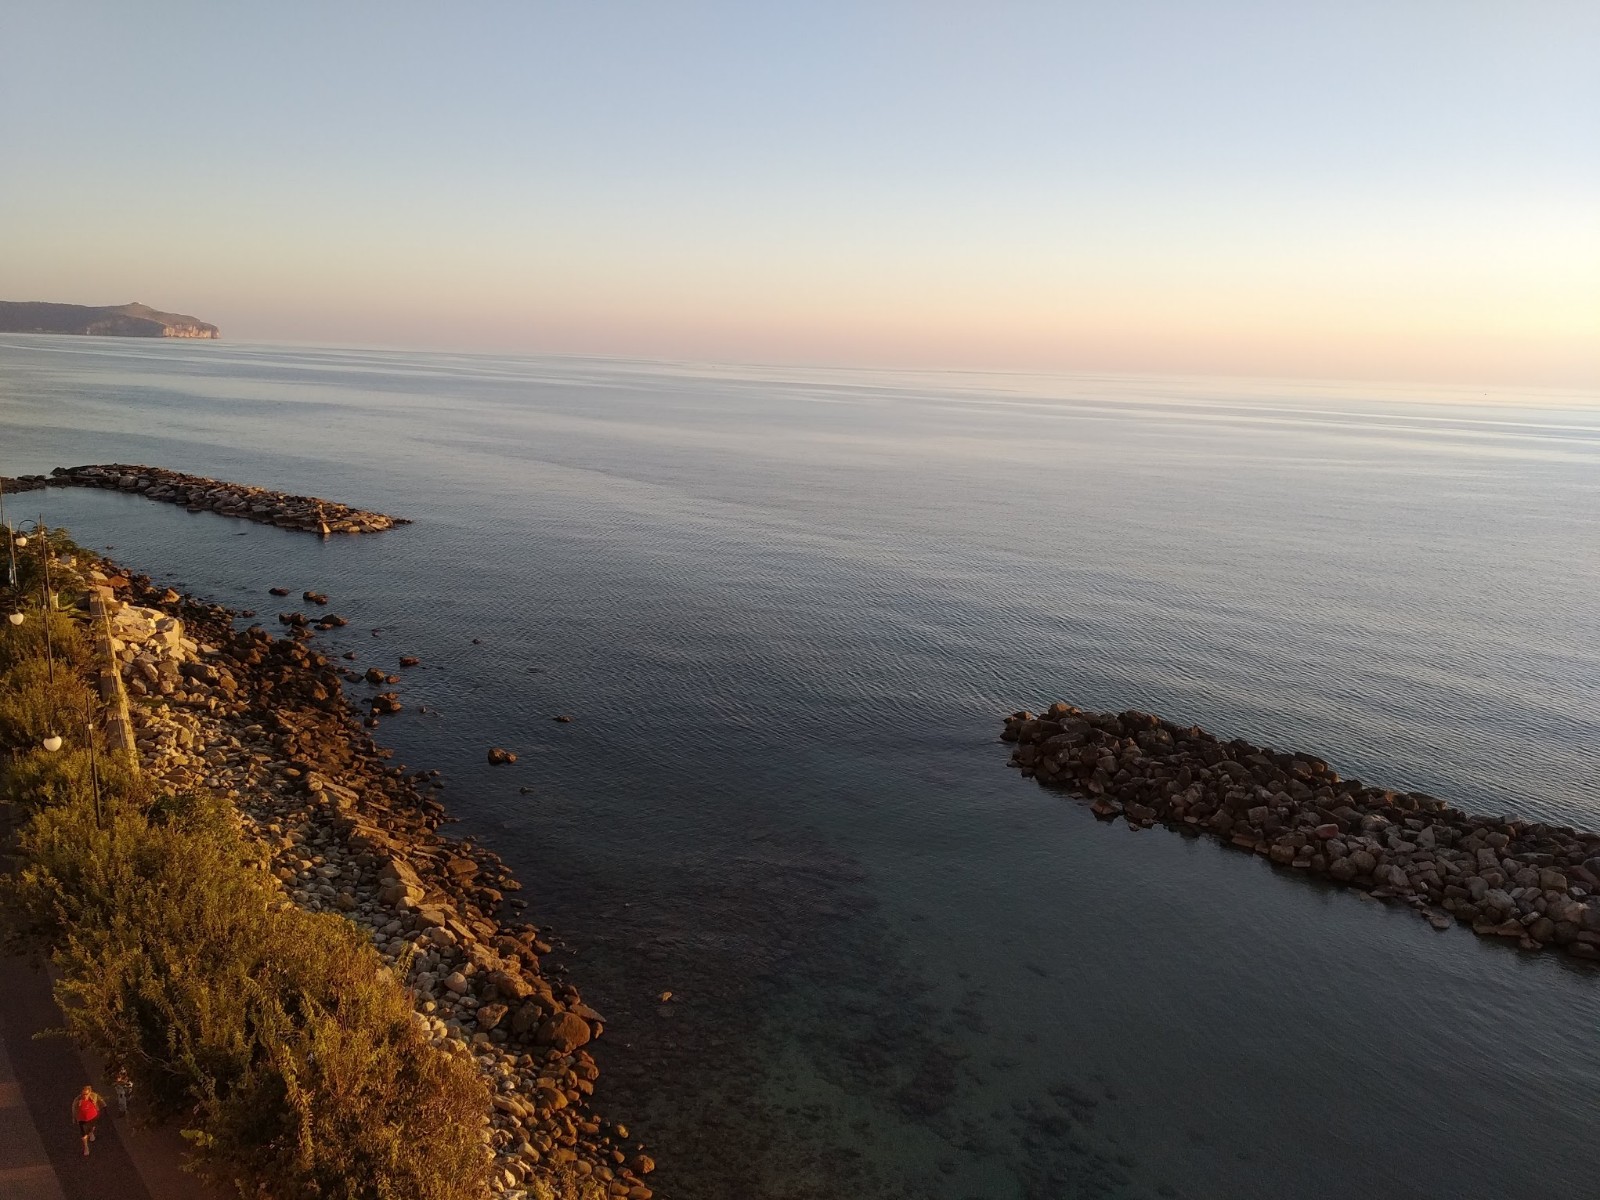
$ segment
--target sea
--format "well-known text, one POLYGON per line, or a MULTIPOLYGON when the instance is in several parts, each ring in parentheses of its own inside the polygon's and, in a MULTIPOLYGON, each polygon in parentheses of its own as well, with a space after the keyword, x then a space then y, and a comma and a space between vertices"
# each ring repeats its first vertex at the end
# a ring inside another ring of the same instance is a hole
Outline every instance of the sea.
POLYGON ((15 498, 11 516, 58 526, 163 581, 275 621, 309 587, 351 623, 316 640, 361 668, 419 656, 378 736, 409 768, 441 770, 454 833, 499 852, 524 881, 529 916, 557 946, 548 962, 607 1017, 596 1106, 650 1148, 657 1194, 675 1200, 1036 1200, 1106 1197, 1551 1200, 1600 1196, 1600 969, 1552 954, 1530 955, 1307 880, 1210 841, 1096 822, 1082 803, 1008 770, 1001 719, 1054 702, 1154 712, 1228 736, 1316 754, 1369 783, 1431 792, 1469 810, 1600 828, 1600 395, 1571 391, 1132 375, 921 372, 11 335, 0 338, 0 475, 110 461, 156 465, 352 503, 414 520, 390 533, 323 540, 107 492, 52 489, 15 498), (520 756, 510 768, 485 763, 497 744, 520 756))

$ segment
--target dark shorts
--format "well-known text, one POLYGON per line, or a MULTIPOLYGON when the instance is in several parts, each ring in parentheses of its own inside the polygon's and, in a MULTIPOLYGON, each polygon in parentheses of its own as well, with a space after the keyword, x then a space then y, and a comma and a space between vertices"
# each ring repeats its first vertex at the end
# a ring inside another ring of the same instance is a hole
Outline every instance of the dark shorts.
POLYGON ((80 1120, 77 1122, 81 1136, 88 1136, 94 1133, 97 1118, 89 1121, 80 1120))

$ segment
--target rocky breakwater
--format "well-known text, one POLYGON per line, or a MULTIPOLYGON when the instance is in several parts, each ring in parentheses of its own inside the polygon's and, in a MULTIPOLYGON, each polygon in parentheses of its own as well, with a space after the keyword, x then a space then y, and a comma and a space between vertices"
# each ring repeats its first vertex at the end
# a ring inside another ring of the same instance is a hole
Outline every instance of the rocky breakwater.
MULTIPOLYGON (((147 466, 120 464, 102 464, 55 469, 48 480, 49 486, 75 486, 119 490, 187 508, 191 512, 211 512, 286 529, 323 534, 380 532, 410 521, 330 501, 147 466)), ((38 476, 25 476, 5 483, 7 492, 37 486, 38 476)))
POLYGON ((1374 898, 1410 904, 1441 930, 1460 922, 1484 937, 1506 939, 1531 952, 1552 947, 1580 959, 1600 960, 1600 833, 1535 822, 1468 814, 1428 794, 1390 790, 1343 778, 1319 757, 1217 738, 1195 726, 1180 726, 1144 712, 1100 713, 1057 703, 1040 715, 1021 711, 1006 718, 1001 738, 1016 745, 1011 762, 1041 783, 1087 796, 1093 814, 1141 829, 1160 824, 1218 839, 1266 858, 1278 867, 1361 889, 1374 898))
POLYGON ((155 784, 176 793, 204 787, 230 798, 265 870, 280 883, 286 904, 341 914, 367 932, 386 964, 411 988, 418 1021, 441 1050, 471 1059, 491 1089, 493 1111, 485 1112, 483 1133, 500 1195, 651 1198, 652 1161, 624 1127, 605 1121, 590 1107, 599 1072, 587 1048, 604 1030, 604 1020, 545 958, 553 949, 537 926, 509 916, 519 885, 491 851, 440 834, 444 809, 416 789, 427 774, 390 766, 343 697, 339 672, 300 639, 277 639, 261 627, 236 632, 232 612, 157 588, 102 561, 93 575, 124 604, 112 617, 116 650, 131 693, 142 767, 155 784))

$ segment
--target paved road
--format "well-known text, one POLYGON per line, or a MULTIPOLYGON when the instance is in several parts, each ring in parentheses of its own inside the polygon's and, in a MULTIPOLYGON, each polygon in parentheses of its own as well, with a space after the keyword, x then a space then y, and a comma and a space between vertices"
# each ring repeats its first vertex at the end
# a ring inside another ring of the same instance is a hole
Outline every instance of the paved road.
POLYGON ((70 1102, 86 1082, 106 1096, 113 1111, 112 1090, 97 1065, 83 1058, 65 1037, 34 1038, 38 1030, 61 1027, 62 1017, 51 996, 49 976, 20 959, 0 957, 0 1196, 8 1200, 221 1200, 180 1169, 181 1140, 173 1130, 145 1130, 107 1114, 102 1116, 90 1156, 83 1158, 77 1129, 70 1116, 70 1102))
POLYGON ((4 1010, 0 1008, 0 1194, 12 1200, 65 1200, 13 1070, 4 1035, 4 1010))

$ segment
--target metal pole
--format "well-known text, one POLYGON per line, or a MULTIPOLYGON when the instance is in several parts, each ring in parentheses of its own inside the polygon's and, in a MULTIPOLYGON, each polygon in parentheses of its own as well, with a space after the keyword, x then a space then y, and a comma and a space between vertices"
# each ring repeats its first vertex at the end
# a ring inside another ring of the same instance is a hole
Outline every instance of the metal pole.
POLYGON ((96 825, 98 829, 103 827, 103 810, 92 716, 92 701, 85 706, 85 723, 86 743, 89 750, 96 825))
POLYGON ((48 539, 48 531, 43 522, 42 513, 39 519, 39 529, 42 546, 42 553, 46 598, 48 607, 54 610, 55 604, 50 575, 50 549, 48 539))
POLYGON ((49 677, 53 696, 54 678, 53 643, 51 635, 51 611, 49 579, 49 556, 48 541, 41 513, 38 525, 41 544, 41 556, 43 567, 41 583, 43 607, 42 616, 45 636, 49 677))
POLYGON ((14 591, 17 587, 18 583, 13 532, 5 517, 4 506, 4 485, 0 482, 0 527, 4 528, 7 543, 8 557, 8 587, 14 591))

